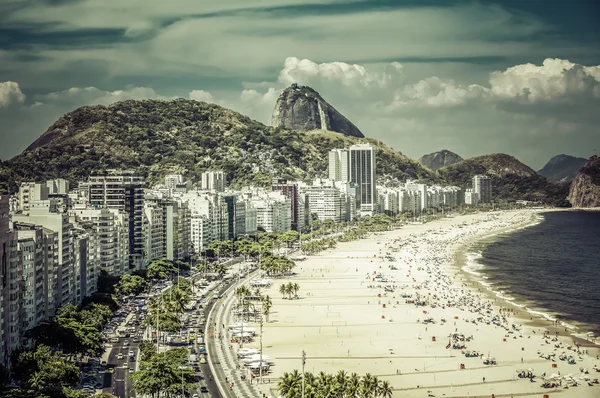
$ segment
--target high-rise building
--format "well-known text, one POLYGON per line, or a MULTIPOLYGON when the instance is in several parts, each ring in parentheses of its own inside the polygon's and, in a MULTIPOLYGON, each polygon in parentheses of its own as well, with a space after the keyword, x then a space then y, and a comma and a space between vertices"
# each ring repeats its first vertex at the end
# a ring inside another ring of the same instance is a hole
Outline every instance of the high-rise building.
POLYGON ((491 203, 492 197, 492 193, 491 180, 489 177, 481 175, 474 175, 472 184, 473 186, 473 191, 478 195, 479 203, 491 203))
POLYGON ((57 302, 58 306, 64 305, 74 301, 73 291, 74 287, 74 263, 73 252, 74 248, 71 235, 72 225, 67 214, 60 212, 58 200, 51 199, 49 200, 30 202, 30 207, 29 214, 14 214, 12 217, 13 222, 23 222, 41 226, 58 234, 58 293, 57 302))
POLYGON ((328 169, 329 175, 329 179, 336 181, 348 182, 350 181, 349 170, 349 151, 346 149, 332 149, 329 153, 329 165, 328 169))
POLYGON ((376 182, 376 167, 375 150, 370 144, 358 144, 349 147, 349 170, 350 182, 356 184, 358 200, 360 207, 360 215, 372 215, 376 210, 377 205, 376 182))
POLYGON ((225 192, 226 179, 224 171, 207 171, 202 173, 201 180, 201 186, 203 190, 208 190, 220 192, 225 192))
POLYGON ((100 208, 104 207, 126 212, 128 216, 129 236, 129 269, 137 269, 141 268, 144 262, 143 254, 144 250, 143 216, 144 208, 144 193, 143 189, 144 181, 143 177, 135 175, 132 171, 124 171, 112 170, 106 175, 91 176, 88 182, 90 202, 92 206, 100 208))
POLYGON ((16 247, 17 243, 9 227, 9 195, 0 195, 0 362, 6 366, 9 365, 10 357, 10 344, 9 337, 12 323, 10 313, 11 295, 19 295, 18 286, 11 286, 10 279, 11 270, 17 265, 17 254, 16 247))
POLYGON ((274 192, 278 192, 282 194, 291 201, 292 221, 291 228, 294 230, 298 230, 299 218, 299 204, 298 185, 293 183, 289 183, 283 179, 275 179, 273 182, 272 189, 274 192))
POLYGON ((372 215, 377 209, 376 178, 376 158, 374 148, 368 144, 356 144, 347 149, 334 149, 329 152, 329 178, 335 181, 346 182, 351 182, 355 184, 356 190, 358 208, 360 215, 372 215))

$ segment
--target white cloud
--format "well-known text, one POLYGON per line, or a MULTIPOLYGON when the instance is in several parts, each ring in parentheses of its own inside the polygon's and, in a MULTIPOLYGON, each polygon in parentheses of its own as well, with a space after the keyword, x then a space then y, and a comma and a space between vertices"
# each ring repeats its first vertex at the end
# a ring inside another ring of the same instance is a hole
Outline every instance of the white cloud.
POLYGON ((540 67, 530 63, 511 67, 502 72, 498 71, 491 73, 490 82, 492 93, 499 98, 515 99, 527 102, 554 101, 567 101, 578 98, 583 99, 592 97, 600 98, 600 66, 589 67, 576 64, 567 60, 547 58, 540 67))
POLYGON ((209 92, 202 90, 193 90, 188 94, 188 98, 192 100, 208 102, 214 102, 214 98, 212 94, 209 92))
POLYGON ((0 107, 8 107, 12 105, 24 103, 25 99, 25 95, 21 91, 19 84, 11 81, 5 82, 0 82, 0 107))

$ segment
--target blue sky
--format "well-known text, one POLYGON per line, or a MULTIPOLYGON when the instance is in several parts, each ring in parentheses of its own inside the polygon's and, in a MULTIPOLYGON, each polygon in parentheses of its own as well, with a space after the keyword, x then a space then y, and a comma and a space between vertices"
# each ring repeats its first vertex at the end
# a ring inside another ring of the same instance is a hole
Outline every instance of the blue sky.
POLYGON ((558 152, 587 157, 600 147, 598 107, 600 103, 600 34, 597 26, 600 6, 594 1, 515 1, 452 1, 224 0, 220 2, 200 0, 6 0, 0 3, 0 141, 0 159, 10 158, 24 149, 59 117, 81 105, 105 104, 124 99, 183 97, 214 102, 239 111, 267 124, 279 91, 292 82, 310 85, 358 126, 369 137, 377 138, 414 158, 446 147, 465 157, 500 152, 509 153, 537 169, 558 152))

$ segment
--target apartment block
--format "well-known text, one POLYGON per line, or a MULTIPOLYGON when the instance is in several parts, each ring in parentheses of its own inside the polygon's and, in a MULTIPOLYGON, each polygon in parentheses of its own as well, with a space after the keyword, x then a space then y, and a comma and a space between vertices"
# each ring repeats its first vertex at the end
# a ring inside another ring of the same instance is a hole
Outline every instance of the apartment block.
POLYGON ((109 209, 124 211, 128 216, 129 264, 129 269, 139 269, 147 263, 143 256, 145 243, 144 242, 143 222, 144 204, 143 178, 130 171, 111 170, 105 175, 90 176, 87 185, 89 189, 89 199, 92 206, 99 208, 105 207, 109 209))

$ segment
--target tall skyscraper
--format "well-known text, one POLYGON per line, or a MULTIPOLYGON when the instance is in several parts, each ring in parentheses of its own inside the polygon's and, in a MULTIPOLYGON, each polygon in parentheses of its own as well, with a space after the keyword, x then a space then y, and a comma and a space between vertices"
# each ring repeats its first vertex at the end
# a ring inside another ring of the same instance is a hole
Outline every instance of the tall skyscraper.
POLYGON ((355 183, 357 188, 360 206, 360 213, 364 215, 372 215, 376 209, 377 204, 376 183, 376 161, 374 148, 368 144, 358 144, 349 147, 349 172, 350 182, 355 183))
POLYGON ((478 194, 479 203, 491 203, 492 193, 491 180, 489 177, 481 175, 475 175, 473 178, 473 191, 478 194))
POLYGON ((201 181, 201 185, 203 190, 209 190, 214 191, 221 192, 225 191, 226 178, 223 171, 208 171, 202 173, 201 181))
POLYGON ((90 201, 91 205, 100 208, 105 207, 111 209, 116 209, 127 213, 129 220, 129 267, 138 269, 142 267, 144 246, 143 222, 144 202, 144 193, 143 188, 144 182, 144 178, 136 175, 131 171, 112 170, 106 175, 90 176, 88 184, 90 201))
POLYGON ((359 210, 362 215, 372 215, 376 210, 377 205, 376 182, 376 160, 374 148, 368 144, 356 144, 347 149, 334 149, 329 152, 329 178, 336 181, 356 183, 357 197, 359 206, 359 210))
POLYGON ((273 191, 281 193, 291 201, 291 209, 292 215, 291 228, 297 231, 299 222, 299 201, 298 188, 297 184, 289 183, 283 179, 275 179, 273 182, 272 189, 273 191))

